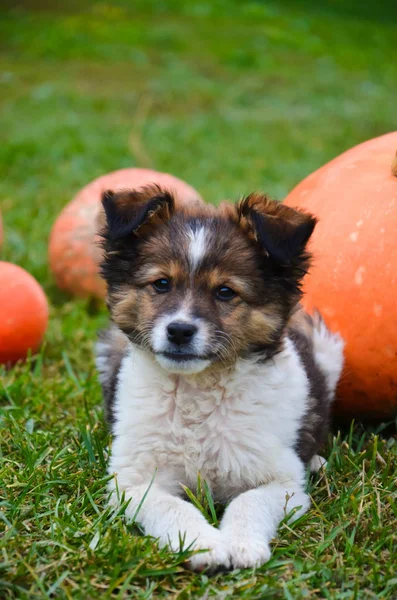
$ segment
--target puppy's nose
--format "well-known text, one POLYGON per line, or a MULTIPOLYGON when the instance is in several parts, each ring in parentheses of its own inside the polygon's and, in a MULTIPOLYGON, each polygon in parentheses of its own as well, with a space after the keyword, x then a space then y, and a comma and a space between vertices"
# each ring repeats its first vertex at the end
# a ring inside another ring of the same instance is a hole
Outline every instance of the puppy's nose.
POLYGON ((168 325, 167 330, 167 336, 169 341, 178 345, 179 346, 189 343, 197 331, 197 327, 192 324, 180 322, 173 322, 168 325))

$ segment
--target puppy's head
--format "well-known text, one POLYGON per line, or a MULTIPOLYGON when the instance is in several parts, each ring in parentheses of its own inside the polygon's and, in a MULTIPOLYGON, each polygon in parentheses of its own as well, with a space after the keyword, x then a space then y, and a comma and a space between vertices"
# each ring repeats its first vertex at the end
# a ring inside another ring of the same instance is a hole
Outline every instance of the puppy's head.
POLYGON ((261 353, 267 356, 277 350, 287 319, 300 297, 300 283, 309 265, 310 258, 306 246, 316 222, 312 216, 275 202, 260 194, 252 194, 236 205, 224 204, 218 210, 210 206, 176 208, 172 193, 155 185, 140 190, 116 193, 106 192, 102 198, 107 222, 102 232, 104 251, 102 274, 108 285, 108 304, 113 320, 132 341, 153 354, 162 367, 171 372, 197 373, 216 362, 232 363, 236 358, 261 353))

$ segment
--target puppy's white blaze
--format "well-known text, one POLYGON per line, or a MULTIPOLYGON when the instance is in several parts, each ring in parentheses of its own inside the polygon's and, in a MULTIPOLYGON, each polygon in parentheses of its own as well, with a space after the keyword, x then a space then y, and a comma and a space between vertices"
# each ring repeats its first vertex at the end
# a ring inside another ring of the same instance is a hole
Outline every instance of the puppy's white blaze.
POLYGON ((189 243, 188 253, 190 266, 193 270, 197 268, 204 257, 207 249, 208 243, 208 231, 205 227, 201 227, 195 230, 189 229, 188 234, 190 242, 189 243))

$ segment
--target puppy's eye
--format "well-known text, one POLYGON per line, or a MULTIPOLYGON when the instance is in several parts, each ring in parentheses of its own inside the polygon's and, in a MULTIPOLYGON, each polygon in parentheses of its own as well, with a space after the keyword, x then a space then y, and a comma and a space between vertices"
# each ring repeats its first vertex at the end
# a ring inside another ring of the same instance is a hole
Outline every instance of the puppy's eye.
POLYGON ((171 287, 171 283, 169 279, 165 278, 161 278, 157 280, 152 284, 155 290, 159 293, 165 293, 170 291, 171 287))
POLYGON ((220 286, 216 291, 216 295, 217 299, 225 301, 231 300, 232 299, 237 295, 235 291, 229 287, 225 286, 220 286))

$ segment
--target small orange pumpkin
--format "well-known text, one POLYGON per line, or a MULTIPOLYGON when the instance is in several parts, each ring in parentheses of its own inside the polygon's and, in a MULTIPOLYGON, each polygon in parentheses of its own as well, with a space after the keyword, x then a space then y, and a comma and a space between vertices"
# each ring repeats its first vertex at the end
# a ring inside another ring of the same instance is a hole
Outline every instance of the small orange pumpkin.
POLYGON ((49 245, 49 259, 50 267, 60 288, 78 296, 93 296, 102 299, 106 293, 105 282, 98 276, 98 265, 101 259, 101 251, 97 234, 99 221, 102 210, 101 203, 101 196, 103 192, 109 189, 113 190, 130 189, 141 187, 154 182, 175 192, 177 201, 185 202, 202 202, 199 193, 185 182, 171 175, 147 169, 132 168, 119 170, 102 176, 85 186, 77 195, 63 210, 57 219, 52 229, 49 245))
POLYGON ((306 209, 319 217, 319 222, 313 235, 311 249, 314 255, 314 266, 304 282, 305 305, 310 311, 314 306, 319 309, 332 329, 340 331, 346 342, 345 352, 346 365, 340 382, 335 410, 338 416, 365 418, 389 418, 397 409, 397 131, 355 146, 324 166, 301 182, 285 199, 288 205, 306 209))
POLYGON ((6 262, 0 261, 0 304, 1 308, 0 331, 0 363, 12 363, 27 356, 29 350, 36 351, 39 347, 47 327, 48 317, 48 304, 45 294, 38 282, 27 272, 19 266, 6 262))

